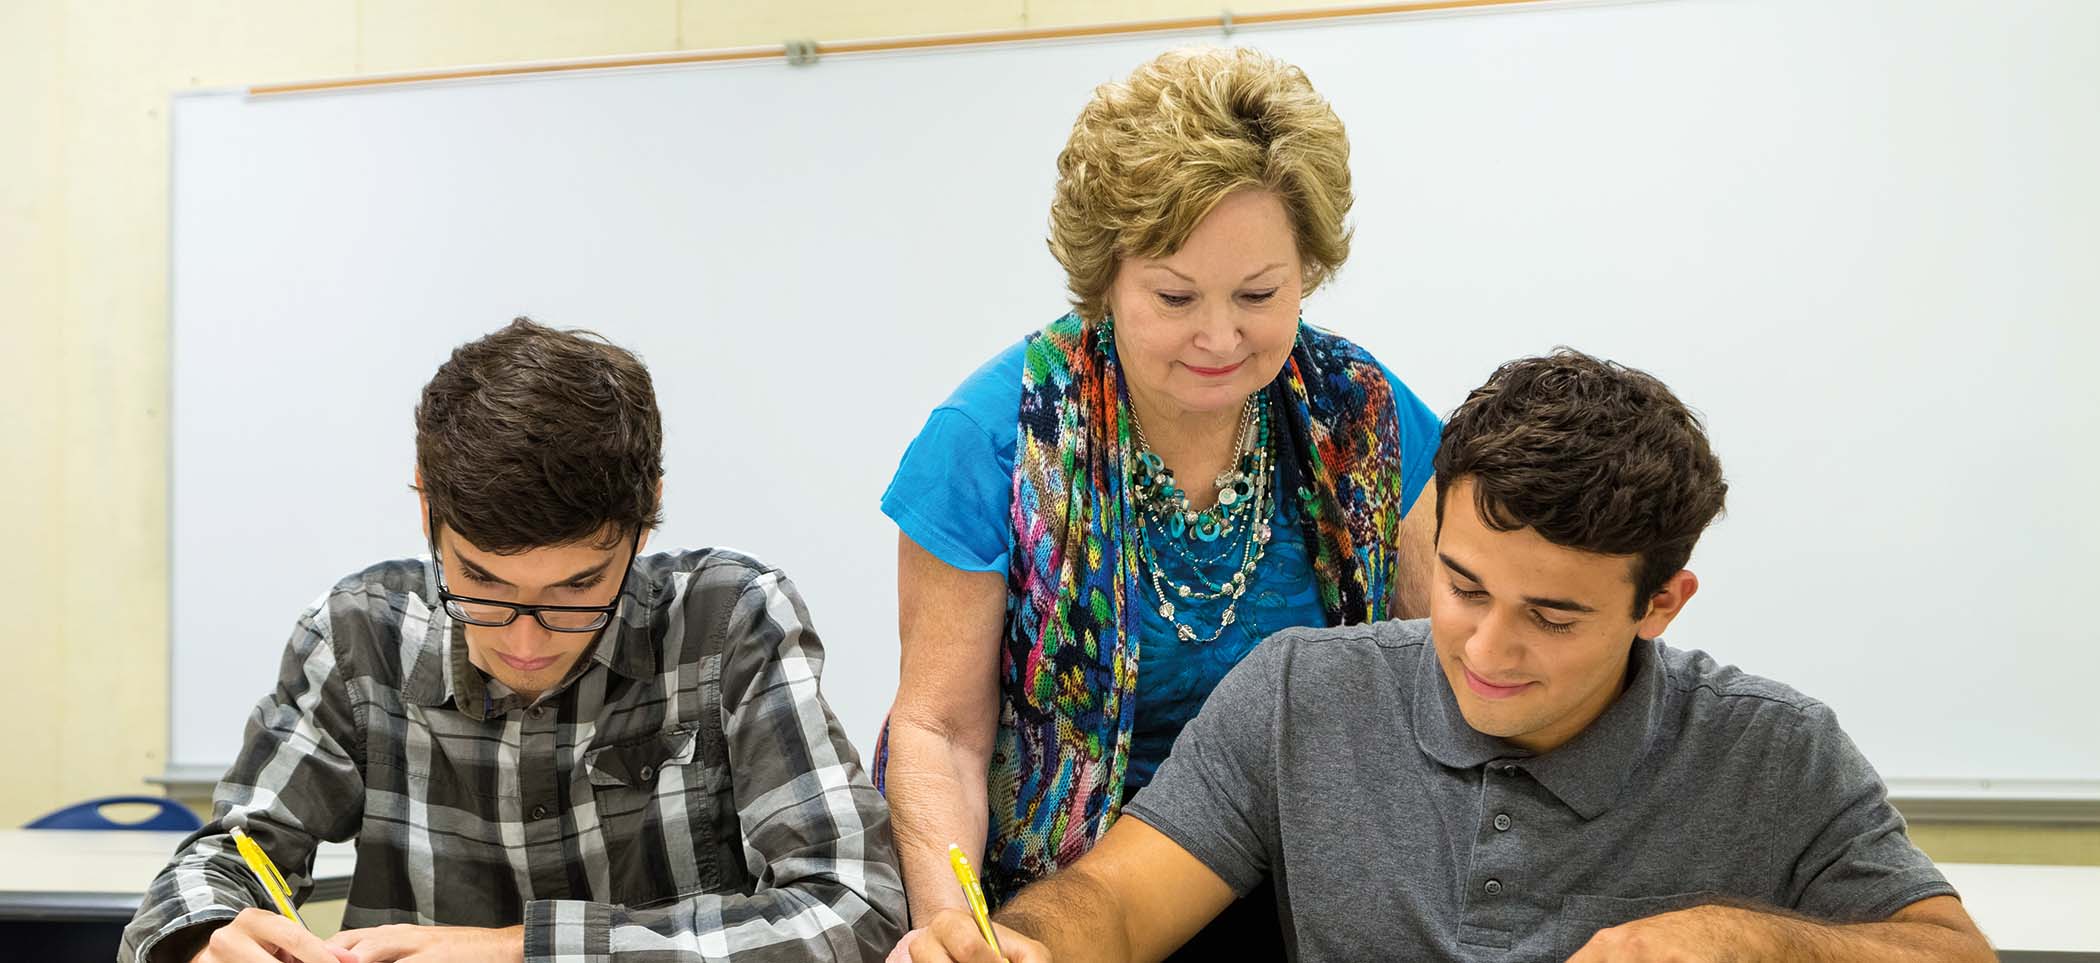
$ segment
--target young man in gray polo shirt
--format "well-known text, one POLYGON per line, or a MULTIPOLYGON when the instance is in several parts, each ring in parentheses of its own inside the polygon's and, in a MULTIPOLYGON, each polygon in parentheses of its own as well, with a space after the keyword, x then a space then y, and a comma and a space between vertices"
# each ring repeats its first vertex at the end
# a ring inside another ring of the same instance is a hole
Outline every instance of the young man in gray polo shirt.
MULTIPOLYGON (((1297 960, 1666 961, 1990 961, 1994 956, 1942 876, 1910 842, 1880 780, 1821 702, 1658 639, 1700 584, 1684 567, 1701 532, 1721 510, 1727 485, 1697 419, 1656 379, 1574 352, 1506 364, 1450 417, 1437 457, 1439 565, 1430 620, 1278 633, 1248 656, 1216 689, 1156 775, 1091 853, 1064 872, 1025 890, 996 916, 1005 956, 1015 962, 1161 959, 1262 878, 1272 878, 1286 940, 1297 960)), ((915 961, 994 961, 968 916, 950 911, 908 947, 915 961)))

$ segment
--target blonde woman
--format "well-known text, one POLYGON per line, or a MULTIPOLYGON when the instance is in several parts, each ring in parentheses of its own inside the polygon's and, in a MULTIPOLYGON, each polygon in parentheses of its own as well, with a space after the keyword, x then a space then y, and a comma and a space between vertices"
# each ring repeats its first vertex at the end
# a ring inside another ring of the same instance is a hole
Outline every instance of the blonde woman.
MULTIPOLYGON (((1439 422, 1385 367, 1347 339, 1301 322, 1300 299, 1330 277, 1347 256, 1352 198, 1345 128, 1300 70, 1250 49, 1171 51, 1095 92, 1060 155, 1049 246, 1067 272, 1071 311, 988 361, 935 410, 903 458, 882 505, 899 527, 901 682, 876 767, 890 802, 913 918, 963 904, 945 854, 957 842, 980 869, 993 903, 1086 852, 1151 776, 1216 682, 1265 635, 1284 628, 1421 615, 1434 516, 1426 490, 1439 422)), ((1280 948, 1273 901, 1255 892, 1206 932, 1242 958, 1280 948)))

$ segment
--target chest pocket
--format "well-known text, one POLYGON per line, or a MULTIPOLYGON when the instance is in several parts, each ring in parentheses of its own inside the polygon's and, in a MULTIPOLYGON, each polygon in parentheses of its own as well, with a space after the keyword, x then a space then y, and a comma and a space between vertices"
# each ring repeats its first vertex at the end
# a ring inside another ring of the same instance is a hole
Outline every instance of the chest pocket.
POLYGON ((741 845, 728 772, 718 745, 711 746, 700 725, 689 724, 592 749, 581 757, 607 851, 610 900, 637 908, 701 893, 741 890, 744 873, 740 858, 725 866, 725 853, 734 858, 741 845))
POLYGON ((1556 946, 1561 960, 1578 952, 1598 931, 1649 917, 1716 902, 1721 895, 1711 890, 1650 897, 1628 898, 1588 895, 1570 895, 1563 899, 1556 927, 1556 946))

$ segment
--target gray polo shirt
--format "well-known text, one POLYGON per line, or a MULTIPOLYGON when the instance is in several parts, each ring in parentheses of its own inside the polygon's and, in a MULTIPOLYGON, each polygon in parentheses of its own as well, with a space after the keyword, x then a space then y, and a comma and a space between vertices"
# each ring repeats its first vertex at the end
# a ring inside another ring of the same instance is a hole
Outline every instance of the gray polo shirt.
POLYGON ((1221 682, 1147 787, 1124 810, 1173 839, 1242 894, 1272 875, 1286 939, 1298 960, 1564 961, 1600 928, 1701 903, 1744 900, 1837 921, 1879 920, 1920 899, 1955 892, 1910 839, 1881 782, 1825 706, 1790 688, 1659 642, 1635 644, 1629 689, 1590 726, 1560 748, 1538 756, 1472 729, 1464 720, 1434 656, 1427 620, 1281 632, 1261 645, 1221 682))

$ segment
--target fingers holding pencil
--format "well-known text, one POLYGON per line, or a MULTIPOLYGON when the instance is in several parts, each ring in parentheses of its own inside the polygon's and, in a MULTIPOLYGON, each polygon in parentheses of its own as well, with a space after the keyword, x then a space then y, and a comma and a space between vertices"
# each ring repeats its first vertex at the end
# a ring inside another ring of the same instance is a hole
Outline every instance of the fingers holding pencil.
POLYGON ((1003 925, 991 924, 1002 950, 996 952, 982 934, 971 914, 951 908, 936 914, 909 946, 909 957, 912 963, 1002 963, 1051 963, 1051 954, 1043 945, 1003 925))
POLYGON ((948 851, 950 864, 969 911, 946 910, 935 915, 920 938, 909 942, 910 958, 917 963, 1049 963, 1049 952, 1042 945, 991 921, 987 901, 968 857, 959 845, 951 844, 948 851))
POLYGON ((263 963, 268 960, 286 963, 356 963, 355 955, 328 947, 320 938, 280 914, 266 910, 250 908, 244 910, 230 923, 215 930, 190 959, 191 963, 263 963))

